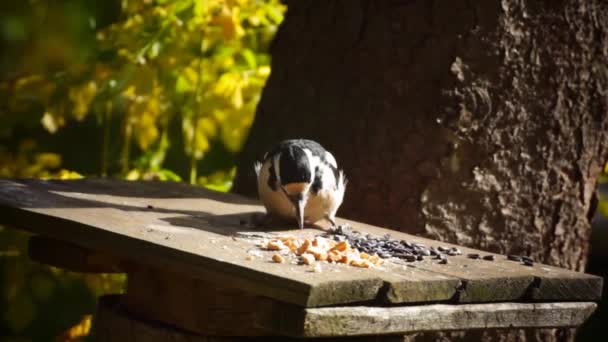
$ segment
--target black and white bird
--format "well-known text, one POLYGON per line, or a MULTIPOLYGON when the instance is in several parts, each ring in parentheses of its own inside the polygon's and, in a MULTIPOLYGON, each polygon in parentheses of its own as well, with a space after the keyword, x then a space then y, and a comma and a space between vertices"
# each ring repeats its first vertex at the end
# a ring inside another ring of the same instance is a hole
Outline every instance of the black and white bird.
POLYGON ((299 139, 297 140, 286 140, 281 142, 264 156, 263 161, 255 163, 255 170, 257 175, 259 196, 265 207, 270 218, 289 219, 296 219, 300 229, 304 227, 305 222, 314 223, 323 219, 328 220, 334 227, 336 213, 343 200, 346 185, 347 181, 342 171, 338 169, 334 156, 319 144, 310 140, 299 139))

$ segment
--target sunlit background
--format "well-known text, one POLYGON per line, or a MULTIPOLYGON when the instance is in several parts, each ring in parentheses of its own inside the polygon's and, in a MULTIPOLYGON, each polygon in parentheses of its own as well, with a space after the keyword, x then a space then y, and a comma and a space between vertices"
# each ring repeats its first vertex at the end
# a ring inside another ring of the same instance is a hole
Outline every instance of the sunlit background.
MULTIPOLYGON (((235 170, 235 157, 242 146, 252 123, 261 91, 270 72, 268 48, 286 9, 278 0, 114 0, 108 1, 68 0, 0 1, 0 163, 0 177, 73 178, 103 176, 135 180, 181 181, 222 191, 229 190, 235 170)), ((104 293, 122 291, 125 276, 76 274, 30 262, 27 257, 27 234, 0 225, 0 338, 4 341, 22 341, 87 339, 97 296, 104 293)))
MULTIPOLYGON (((235 160, 251 126, 261 91, 270 72, 269 45, 285 12, 285 7, 277 0, 101 0, 23 0, 0 2, 0 165, 0 177, 72 178, 105 176, 133 180, 181 181, 222 191, 230 190, 235 170, 235 160)), ((71 273, 29 261, 27 257, 27 234, 0 225, 0 339, 4 341, 61 341, 88 339, 96 296, 123 291, 125 277, 118 275, 87 275, 71 273)), ((608 255, 608 219, 608 195, 602 195, 594 231, 590 270, 601 274, 608 255)), ((598 312, 592 319, 602 325, 598 312)), ((600 182, 608 183, 606 171, 600 182)))

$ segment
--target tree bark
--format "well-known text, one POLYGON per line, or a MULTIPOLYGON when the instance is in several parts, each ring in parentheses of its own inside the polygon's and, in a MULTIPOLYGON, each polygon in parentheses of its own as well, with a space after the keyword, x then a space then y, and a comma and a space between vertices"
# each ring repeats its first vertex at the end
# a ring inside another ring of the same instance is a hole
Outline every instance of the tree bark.
POLYGON ((608 2, 598 0, 406 1, 307 1, 287 1, 288 11, 272 46, 272 73, 264 90, 252 130, 239 161, 235 192, 254 195, 256 191, 252 164, 269 146, 284 138, 304 137, 316 140, 333 152, 350 181, 339 215, 403 231, 501 253, 525 254, 549 264, 583 271, 587 260, 591 217, 595 209, 595 185, 608 151, 608 2))

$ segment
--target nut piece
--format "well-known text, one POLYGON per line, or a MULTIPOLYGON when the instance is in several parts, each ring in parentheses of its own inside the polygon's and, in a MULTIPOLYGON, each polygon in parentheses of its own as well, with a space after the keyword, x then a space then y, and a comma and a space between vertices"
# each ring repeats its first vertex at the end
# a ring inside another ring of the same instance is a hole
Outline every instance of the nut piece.
POLYGON ((316 260, 323 261, 327 260, 328 258, 328 253, 324 250, 318 247, 309 247, 306 253, 312 254, 316 260))
POLYGON ((331 251, 328 253, 328 257, 327 260, 331 262, 340 262, 340 261, 342 258, 342 253, 338 251, 331 251))
POLYGON ((335 246, 337 244, 333 241, 323 237, 318 236, 312 241, 312 245, 319 248, 323 250, 327 250, 335 246))
POLYGON ((315 262, 315 256, 311 254, 307 253, 300 255, 301 262, 306 265, 313 265, 315 262))
POLYGON ((275 254, 272 256, 272 260, 276 263, 284 263, 285 259, 279 254, 275 254))
POLYGON ((369 261, 360 259, 358 260, 351 260, 350 263, 351 266, 359 267, 364 268, 369 268, 371 267, 371 263, 369 261))
POLYGON ((270 240, 267 245, 267 249, 276 251, 281 250, 285 248, 287 248, 282 241, 278 240, 270 240))
POLYGON ((346 241, 342 241, 334 246, 334 247, 329 250, 331 251, 345 251, 351 249, 350 244, 346 241))
POLYGON ((310 246, 311 248, 311 244, 310 240, 306 239, 298 248, 297 247, 296 254, 301 255, 307 252, 309 248, 310 246))

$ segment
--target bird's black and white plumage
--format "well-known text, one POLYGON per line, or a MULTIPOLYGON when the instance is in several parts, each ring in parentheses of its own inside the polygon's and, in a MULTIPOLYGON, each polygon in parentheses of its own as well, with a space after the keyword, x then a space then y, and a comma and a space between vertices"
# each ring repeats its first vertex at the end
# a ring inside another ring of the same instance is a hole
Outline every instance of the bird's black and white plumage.
POLYGON ((299 139, 297 140, 286 140, 281 142, 264 156, 263 161, 255 163, 255 169, 258 181, 258 193, 269 215, 281 218, 295 218, 302 229, 305 222, 313 223, 325 218, 335 226, 335 215, 343 200, 346 183, 345 177, 342 171, 338 169, 335 158, 319 144, 310 140, 299 139))

